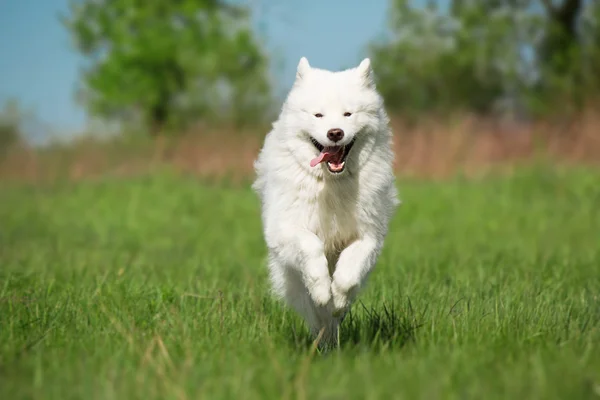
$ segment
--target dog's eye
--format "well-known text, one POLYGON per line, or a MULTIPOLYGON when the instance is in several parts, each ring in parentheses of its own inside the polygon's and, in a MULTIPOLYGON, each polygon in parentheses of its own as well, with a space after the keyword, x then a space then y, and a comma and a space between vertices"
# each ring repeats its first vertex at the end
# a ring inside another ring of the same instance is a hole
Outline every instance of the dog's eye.
POLYGON ((345 112, 344 115, 345 117, 349 117, 353 114, 349 112, 345 112))
POLYGON ((313 115, 318 118, 322 118, 323 116, 324 115, 320 113, 317 113, 313 115))

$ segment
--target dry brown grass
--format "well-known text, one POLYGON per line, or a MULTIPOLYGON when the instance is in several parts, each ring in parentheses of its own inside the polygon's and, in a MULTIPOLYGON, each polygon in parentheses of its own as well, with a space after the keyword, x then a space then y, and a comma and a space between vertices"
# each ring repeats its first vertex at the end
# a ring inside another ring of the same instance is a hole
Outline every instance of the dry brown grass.
MULTIPOLYGON (((467 116, 444 121, 437 119, 410 125, 397 118, 392 121, 395 136, 396 170, 399 175, 423 178, 441 178, 458 173, 471 176, 499 169, 508 169, 535 158, 542 158, 550 162, 600 165, 600 112, 590 109, 574 118, 558 118, 554 121, 544 121, 526 124, 502 122, 467 116)), ((127 176, 146 173, 156 168, 170 168, 175 171, 209 178, 227 176, 233 179, 249 179, 253 173, 252 166, 265 134, 237 132, 223 129, 216 131, 192 131, 175 139, 159 138, 153 141, 147 140, 130 143, 119 141, 103 143, 89 138, 81 140, 67 147, 58 147, 48 150, 38 150, 22 147, 8 151, 0 161, 0 180, 46 181, 58 178, 76 180, 107 175, 127 176)))

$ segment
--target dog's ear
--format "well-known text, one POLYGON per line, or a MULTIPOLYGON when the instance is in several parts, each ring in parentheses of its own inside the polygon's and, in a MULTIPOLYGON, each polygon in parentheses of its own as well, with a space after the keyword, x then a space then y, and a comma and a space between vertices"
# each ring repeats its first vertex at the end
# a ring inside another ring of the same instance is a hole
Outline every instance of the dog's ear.
POLYGON ((306 57, 302 57, 299 62, 297 68, 296 79, 299 80, 306 76, 306 74, 310 71, 311 67, 306 57))
POLYGON ((359 65, 356 69, 356 70, 367 86, 374 86, 374 81, 373 72, 371 67, 371 63, 369 58, 365 58, 359 65))

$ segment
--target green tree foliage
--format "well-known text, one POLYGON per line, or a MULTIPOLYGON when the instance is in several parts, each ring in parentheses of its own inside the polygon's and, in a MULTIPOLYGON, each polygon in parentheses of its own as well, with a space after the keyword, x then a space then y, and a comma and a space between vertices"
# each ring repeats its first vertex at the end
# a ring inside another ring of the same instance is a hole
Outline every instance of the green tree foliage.
POLYGON ((568 106, 578 108, 591 98, 597 97, 600 91, 600 6, 597 1, 571 0, 542 0, 545 16, 543 20, 543 28, 542 39, 538 45, 538 63, 540 74, 540 78, 534 92, 537 96, 532 99, 541 101, 552 108, 568 106))
POLYGON ((381 81, 385 82, 381 87, 390 105, 408 113, 435 110, 441 112, 459 109, 467 109, 487 113, 503 95, 521 84, 520 64, 515 61, 521 56, 517 36, 524 33, 514 28, 522 23, 523 16, 507 8, 500 8, 488 1, 453 1, 449 10, 440 10, 433 1, 425 8, 417 8, 407 0, 394 0, 391 12, 391 40, 372 46, 371 51, 377 65, 381 81))
POLYGON ((465 110, 486 114, 500 110, 509 103, 512 111, 549 111, 551 106, 557 106, 555 99, 565 100, 567 90, 576 91, 581 99, 598 92, 592 81, 598 79, 600 47, 599 6, 594 1, 576 0, 497 0, 451 0, 446 8, 439 7, 444 2, 430 1, 426 6, 407 0, 392 0, 390 12, 390 37, 370 47, 371 56, 377 66, 381 89, 389 107, 409 115, 433 110, 443 113, 465 110))
POLYGON ((73 34, 77 50, 87 59, 83 78, 82 97, 92 114, 113 120, 141 123, 156 133, 200 119, 208 120, 225 116, 239 123, 254 122, 263 115, 270 102, 270 91, 267 60, 249 27, 247 10, 218 0, 73 0, 70 5, 69 15, 63 18, 63 23, 73 34))

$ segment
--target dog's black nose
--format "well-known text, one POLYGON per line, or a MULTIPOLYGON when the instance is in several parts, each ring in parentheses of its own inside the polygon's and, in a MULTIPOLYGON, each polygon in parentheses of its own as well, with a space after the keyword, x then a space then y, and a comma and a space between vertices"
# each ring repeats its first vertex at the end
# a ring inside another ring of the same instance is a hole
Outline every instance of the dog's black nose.
POLYGON ((335 129, 330 129, 327 133, 327 138, 334 142, 338 142, 340 140, 344 137, 344 132, 343 130, 338 128, 333 128, 335 129))

